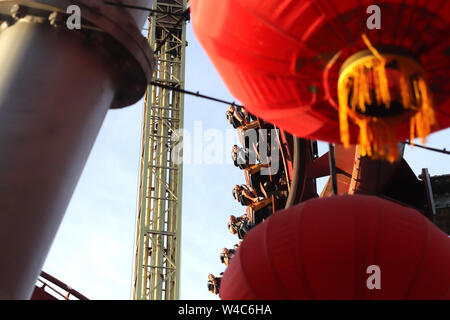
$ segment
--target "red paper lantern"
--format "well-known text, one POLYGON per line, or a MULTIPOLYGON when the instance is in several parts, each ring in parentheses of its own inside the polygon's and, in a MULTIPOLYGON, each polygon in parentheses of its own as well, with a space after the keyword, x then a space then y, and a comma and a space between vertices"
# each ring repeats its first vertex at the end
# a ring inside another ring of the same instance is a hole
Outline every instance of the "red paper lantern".
POLYGON ((450 241, 447 235, 441 231, 418 212, 410 208, 372 196, 352 196, 347 195, 310 200, 276 214, 249 232, 225 272, 221 284, 221 299, 444 299, 450 299, 450 241), (375 267, 379 267, 379 289, 374 288, 376 271, 375 267))
POLYGON ((431 132, 450 126, 450 112, 448 71, 450 67, 450 34, 450 1, 411 1, 389 0, 377 1, 381 16, 381 29, 368 29, 366 22, 372 16, 366 10, 374 1, 345 0, 264 0, 191 0, 192 21, 195 34, 213 62, 232 94, 243 103, 250 112, 286 130, 295 136, 332 142, 361 143, 362 153, 394 159, 397 151, 396 142, 407 138, 424 137, 431 132))

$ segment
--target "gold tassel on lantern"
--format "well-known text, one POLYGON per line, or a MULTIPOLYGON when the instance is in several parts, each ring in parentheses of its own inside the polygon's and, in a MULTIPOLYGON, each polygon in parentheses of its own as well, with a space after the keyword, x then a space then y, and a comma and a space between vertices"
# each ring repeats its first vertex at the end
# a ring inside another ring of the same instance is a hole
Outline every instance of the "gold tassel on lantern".
POLYGON ((429 89, 426 83, 424 71, 421 65, 412 58, 405 55, 393 53, 380 53, 370 42, 363 33, 363 39, 369 50, 357 54, 349 58, 342 68, 338 82, 339 114, 341 140, 346 147, 350 144, 350 138, 348 118, 358 125, 360 130, 359 141, 362 156, 366 155, 380 159, 386 159, 392 162, 398 158, 398 151, 396 133, 397 126, 410 118, 410 141, 419 136, 423 141, 430 132, 432 127, 436 122, 429 89), (389 69, 398 72, 399 76, 388 79, 387 73, 389 69), (402 110, 391 110, 393 101, 402 106, 402 110), (377 111, 380 115, 370 114, 377 111))

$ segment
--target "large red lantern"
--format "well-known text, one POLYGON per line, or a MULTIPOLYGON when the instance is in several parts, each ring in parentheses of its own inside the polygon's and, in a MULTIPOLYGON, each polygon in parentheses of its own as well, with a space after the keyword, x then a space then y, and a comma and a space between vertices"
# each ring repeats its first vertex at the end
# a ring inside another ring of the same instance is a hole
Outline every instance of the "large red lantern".
POLYGON ((347 195, 310 200, 276 214, 249 232, 225 272, 221 284, 221 299, 445 299, 450 299, 450 241, 447 235, 441 231, 415 210, 372 196, 352 196, 347 195))
POLYGON ((378 11, 369 7, 374 1, 342 0, 226 0, 191 0, 192 20, 195 33, 231 92, 255 115, 275 124, 296 136, 333 142, 361 143, 362 153, 394 160, 397 152, 396 142, 407 138, 424 137, 431 132, 450 126, 450 112, 448 71, 450 67, 450 41, 449 35, 450 1, 415 1, 385 0, 376 2, 381 22, 380 29, 369 29, 370 21, 378 11))

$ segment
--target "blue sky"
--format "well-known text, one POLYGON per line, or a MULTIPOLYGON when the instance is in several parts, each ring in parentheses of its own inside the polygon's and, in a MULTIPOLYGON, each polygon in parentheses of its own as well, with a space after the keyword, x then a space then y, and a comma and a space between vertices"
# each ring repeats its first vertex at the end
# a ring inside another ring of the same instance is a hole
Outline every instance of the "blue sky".
MULTIPOLYGON (((62 224, 45 263, 44 270, 92 299, 131 299, 137 201, 143 107, 141 102, 131 107, 109 111, 69 206, 62 224)), ((222 247, 232 247, 238 240, 225 229, 229 214, 241 215, 245 209, 232 198, 231 192, 233 185, 245 182, 241 171, 230 163, 204 165, 190 164, 184 166, 182 223, 181 292, 181 299, 218 299, 206 290, 207 273, 217 274, 225 270, 219 260, 219 253, 222 247)), ((191 25, 188 23, 186 63, 186 89, 228 100, 234 101, 193 35, 191 25)), ((185 128, 193 134, 195 123, 201 123, 204 132, 209 129, 217 129, 224 132, 231 128, 225 117, 226 106, 186 95, 185 104, 185 128)), ((426 167, 432 175, 450 173, 450 156, 415 148, 406 147, 405 157, 416 174, 426 167)), ((427 145, 440 148, 450 147, 450 129, 429 136, 427 145)), ((229 160, 233 141, 228 141, 223 151, 224 157, 229 160)), ((326 144, 320 144, 321 153, 325 152, 326 144)), ((205 140, 205 146, 212 143, 205 140)), ((324 179, 319 183, 323 185, 324 179)))

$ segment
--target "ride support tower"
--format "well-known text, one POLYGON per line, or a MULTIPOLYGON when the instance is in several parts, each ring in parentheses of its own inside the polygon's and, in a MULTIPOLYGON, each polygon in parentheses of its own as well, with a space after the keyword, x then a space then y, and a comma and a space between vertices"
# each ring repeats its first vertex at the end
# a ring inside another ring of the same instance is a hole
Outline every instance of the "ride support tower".
POLYGON ((180 268, 181 213, 182 203, 182 164, 173 160, 177 156, 175 148, 182 140, 179 130, 183 129, 184 109, 184 95, 174 89, 184 89, 185 69, 186 21, 190 18, 186 0, 156 0, 149 18, 148 38, 155 55, 155 68, 152 85, 148 87, 145 99, 140 177, 134 269, 133 300, 173 300, 179 298, 180 268))

